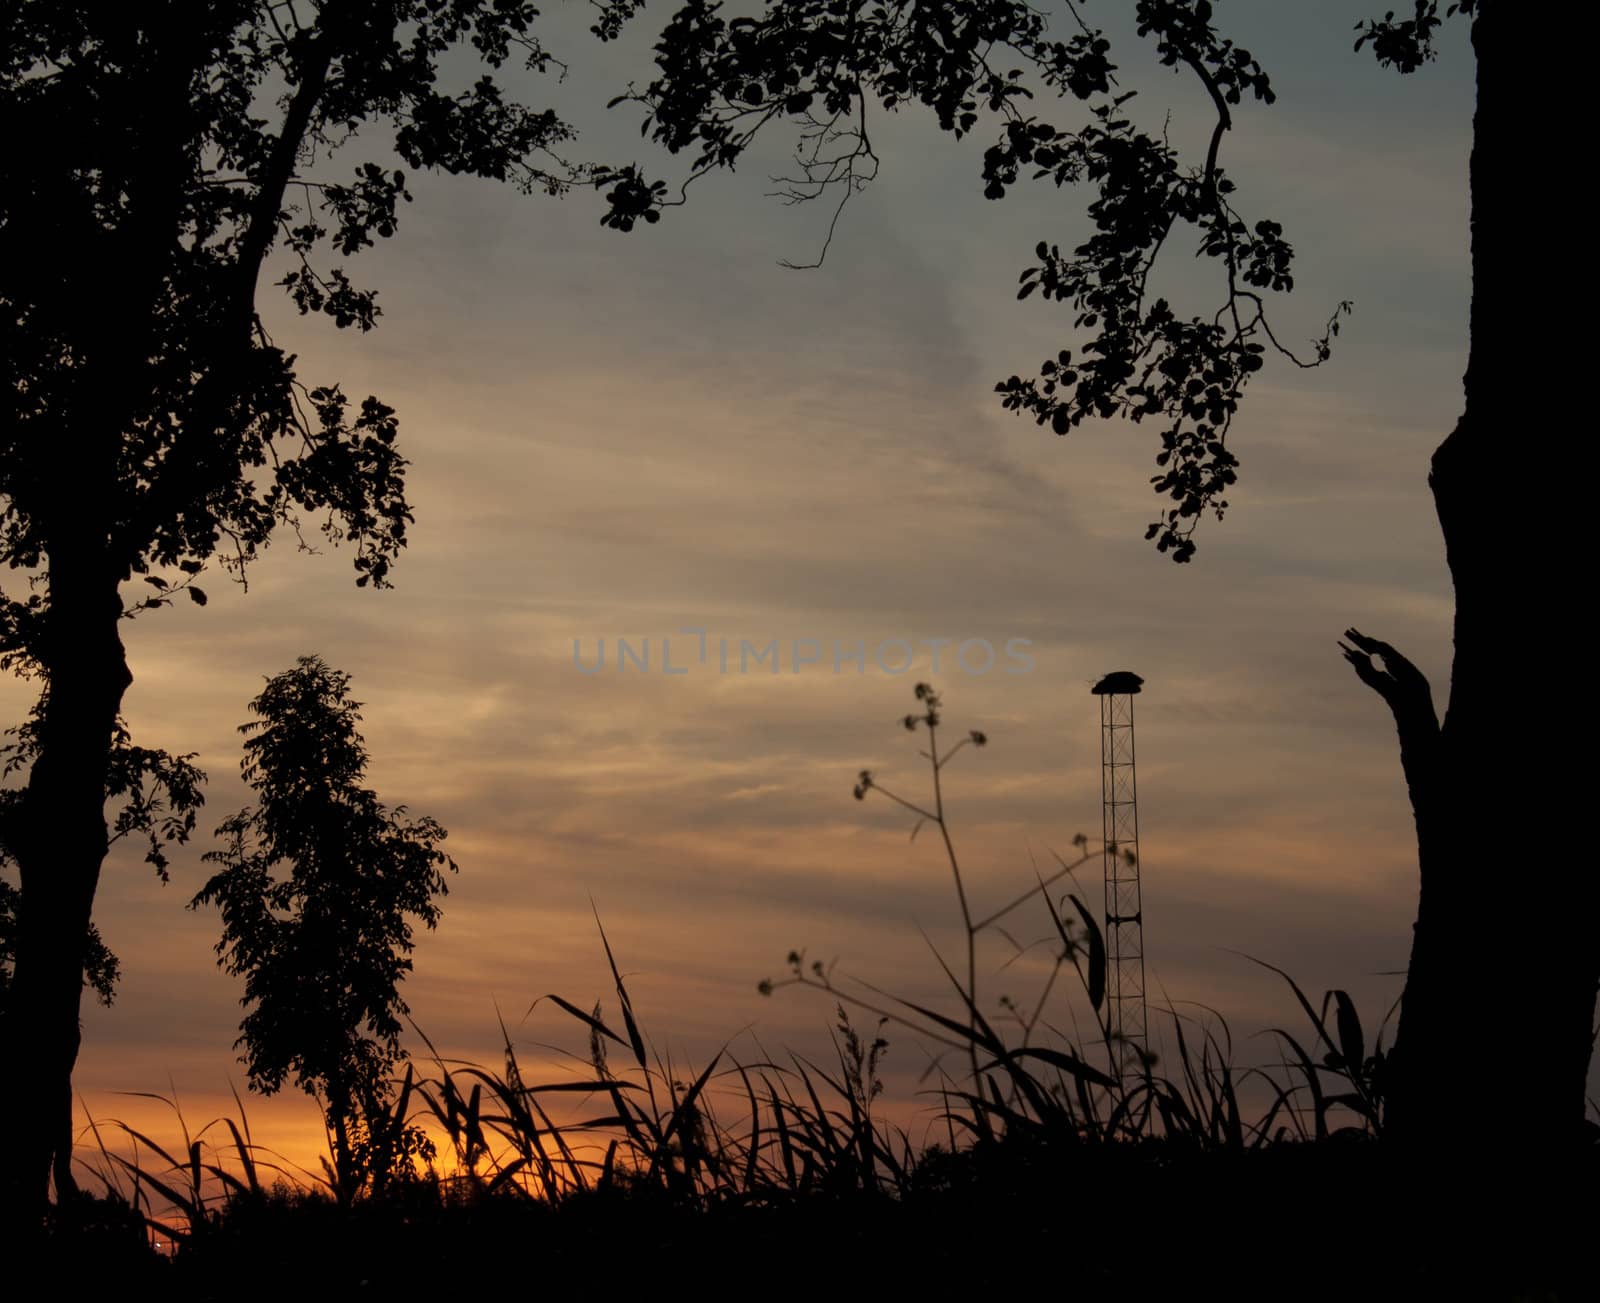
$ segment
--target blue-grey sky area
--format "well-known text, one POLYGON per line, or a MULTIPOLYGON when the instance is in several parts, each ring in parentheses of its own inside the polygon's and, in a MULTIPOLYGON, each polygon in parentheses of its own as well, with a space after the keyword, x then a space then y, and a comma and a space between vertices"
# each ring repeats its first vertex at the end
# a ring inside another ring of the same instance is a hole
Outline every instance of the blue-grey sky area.
MULTIPOLYGON (((1296 290, 1273 306, 1278 337, 1307 347, 1339 300, 1355 304, 1328 366, 1306 371, 1276 361, 1254 380, 1231 437, 1243 464, 1225 521, 1204 523, 1194 564, 1174 566, 1142 538, 1161 505, 1148 486, 1159 437, 1151 426, 1089 424, 1062 438, 1000 409, 994 383, 1078 342, 1069 307, 1015 296, 1036 242, 1076 243, 1088 229, 1082 192, 1023 182, 1000 203, 984 200, 978 173, 991 128, 955 143, 921 110, 876 118, 882 174, 846 208, 822 268, 790 271, 819 251, 831 210, 769 199, 797 133, 779 126, 736 171, 699 180, 657 226, 604 230, 593 192, 555 200, 480 181, 416 176, 398 236, 350 264, 385 310, 374 333, 341 332, 264 291, 264 316, 306 379, 398 408, 417 521, 390 592, 356 591, 348 553, 280 537, 243 590, 213 576, 208 607, 157 612, 126 627, 134 675, 126 715, 141 742, 198 754, 210 777, 204 834, 243 804, 237 728, 265 677, 314 652, 353 676, 379 795, 444 822, 461 870, 404 989, 416 1020, 445 1054, 495 1062, 498 1005, 526 1062, 584 1048, 574 1024, 536 996, 556 991, 585 1006, 612 993, 590 906, 599 909, 647 1031, 681 1063, 718 1050, 825 1053, 833 1002, 808 990, 756 991, 793 947, 913 1000, 948 997, 928 942, 954 956, 959 918, 941 848, 887 800, 850 798, 861 767, 912 798, 927 790, 916 739, 899 727, 920 678, 944 691, 950 728, 988 733, 945 776, 952 830, 979 913, 1005 902, 1100 822, 1095 677, 1125 667, 1146 677, 1137 717, 1147 956, 1153 993, 1225 1012, 1241 1064, 1278 1057, 1262 1027, 1300 1022, 1290 991, 1239 951, 1287 968, 1309 992, 1348 988, 1373 1026, 1398 994, 1416 895, 1413 833, 1389 715, 1342 661, 1335 642, 1349 624, 1399 645, 1447 692, 1452 594, 1425 478, 1429 456, 1460 411, 1469 294, 1467 187, 1473 72, 1462 26, 1447 28, 1439 62, 1403 79, 1352 50, 1354 23, 1379 5, 1227 0, 1217 18, 1272 74, 1277 105, 1242 105, 1222 153, 1246 217, 1280 220, 1296 250, 1296 290), (780 670, 738 673, 739 641, 780 642, 780 670), (889 638, 919 643, 910 672, 886 673, 873 654, 889 638), (994 644, 995 668, 965 673, 951 655, 968 638, 994 644), (650 670, 615 668, 617 638, 650 642, 650 670), (1029 639, 1030 673, 1006 673, 1008 639, 1029 639), (833 667, 833 644, 861 641, 868 664, 833 667), (793 671, 793 640, 817 639, 821 659, 793 671), (954 639, 932 673, 927 638, 954 639), (662 673, 662 638, 685 674, 662 673)), ((118 1091, 177 1091, 192 1122, 222 1111, 232 1077, 240 986, 215 968, 217 917, 183 908, 206 874, 204 836, 175 857, 170 887, 120 846, 103 877, 96 918, 126 971, 115 1008, 88 1010, 78 1085, 96 1116, 154 1117, 118 1091)), ((582 131, 569 153, 680 180, 687 166, 639 137, 636 106, 604 107, 629 79, 645 82, 657 8, 617 47, 598 46, 582 4, 552 6, 546 42, 570 64, 567 80, 509 75, 525 100, 556 104, 582 131)), ((1084 12, 1111 32, 1130 111, 1193 152, 1212 121, 1193 80, 1157 66, 1117 4, 1096 0, 1084 12)), ((316 1121, 303 1096, 247 1101, 258 1136, 311 1160, 316 1121)), ((983 1000, 1030 994, 1047 963, 991 937, 981 954, 983 1000)), ((1180 309, 1216 301, 1219 266, 1175 242, 1157 274, 1180 309)), ((913 1116, 923 1052, 889 1030, 892 1107, 913 1116)), ((1050 931, 1040 912, 1015 920, 1020 942, 1050 931)), ((1082 893, 1100 900, 1098 860, 1079 871, 1082 893)), ((1067 1031, 1087 1013, 1065 1001, 1050 1015, 1067 1031)), ((8 714, 26 711, 25 685, 7 686, 8 714)), ((1070 123, 1076 104, 1038 105, 1070 123)))

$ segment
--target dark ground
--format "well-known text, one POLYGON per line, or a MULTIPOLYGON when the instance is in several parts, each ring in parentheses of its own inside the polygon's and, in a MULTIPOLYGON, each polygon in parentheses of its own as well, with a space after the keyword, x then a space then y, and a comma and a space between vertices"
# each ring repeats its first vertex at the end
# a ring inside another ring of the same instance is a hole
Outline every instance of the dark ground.
POLYGON ((146 1251, 143 1227, 120 1205, 92 1200, 58 1214, 42 1247, 42 1292, 11 1293, 11 1298, 86 1297, 115 1289, 170 1300, 338 1299, 398 1294, 593 1292, 857 1296, 873 1294, 1050 1293, 1081 1299, 1589 1299, 1600 1296, 1593 1243, 1600 1220, 1600 1165, 1590 1153, 1566 1173, 1508 1192, 1467 1163, 1443 1180, 1414 1177, 1374 1143, 1282 1145, 1251 1153, 1182 1153, 1160 1146, 1075 1147, 1070 1152, 929 1158, 902 1198, 818 1193, 695 1209, 652 1191, 612 1191, 575 1198, 555 1209, 520 1198, 419 1183, 392 1197, 344 1209, 304 1195, 246 1199, 168 1260, 146 1251))

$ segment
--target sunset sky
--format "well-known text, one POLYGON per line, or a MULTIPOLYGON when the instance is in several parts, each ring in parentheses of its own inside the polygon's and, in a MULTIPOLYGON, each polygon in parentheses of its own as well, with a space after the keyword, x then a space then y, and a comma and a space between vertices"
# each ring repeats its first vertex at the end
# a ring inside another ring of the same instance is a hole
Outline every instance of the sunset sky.
MULTIPOLYGON (((1464 24, 1447 27, 1439 63, 1404 79, 1351 50, 1354 22, 1381 5, 1230 0, 1218 18, 1272 73, 1279 103, 1244 106, 1222 154, 1247 217, 1280 220, 1297 252, 1296 289, 1275 311, 1280 338, 1308 341, 1342 298, 1355 305, 1328 367, 1269 366, 1252 384, 1232 438, 1244 465, 1226 520, 1202 525, 1195 564, 1174 566, 1141 537, 1161 505, 1149 489, 1157 431, 1117 421, 1058 437, 1000 409, 993 384, 1076 342, 1068 308, 1014 295, 1036 241, 1078 242, 1085 195, 1035 183, 989 203, 977 175, 991 129, 957 144, 920 112, 876 122, 882 177, 847 207, 823 268, 800 272, 826 235, 828 209, 767 199, 796 134, 780 127, 738 171, 699 181, 659 225, 623 235, 601 228, 597 196, 527 197, 494 183, 416 176, 398 236, 351 265, 385 310, 375 333, 340 332, 264 289, 263 314, 305 379, 398 408, 417 522, 389 592, 357 591, 347 550, 304 555, 283 535, 241 588, 208 575, 209 604, 147 614, 123 629, 135 678, 125 709, 137 741, 197 754, 210 778, 199 837, 176 855, 169 887, 120 845, 103 875, 95 918, 125 971, 115 1008, 88 1007, 77 1085, 93 1115, 165 1125, 123 1091, 178 1092, 191 1125, 230 1108, 241 985, 216 969, 217 913, 187 911, 216 825, 245 803, 237 728, 265 678, 313 652, 353 676, 379 796, 442 820, 461 870, 403 991, 417 1021, 445 1054, 496 1062, 498 1004, 527 1067, 584 1043, 544 993, 615 1006, 589 902, 599 909, 647 1031, 678 1061, 696 1064, 718 1049, 826 1054, 832 1002, 809 991, 756 992, 793 947, 913 1000, 946 998, 924 935, 953 957, 959 920, 942 851, 888 801, 850 799, 861 767, 910 798, 926 793, 926 770, 900 723, 922 678, 944 691, 950 728, 989 734, 947 772, 951 826, 979 913, 1001 904, 1100 822, 1095 678, 1124 667, 1145 676, 1137 722, 1147 950, 1152 990, 1224 1011, 1242 1064, 1275 1059, 1262 1027, 1300 1024, 1289 991, 1238 951, 1289 969, 1307 990, 1350 989, 1372 1029, 1398 994, 1415 901, 1415 845, 1389 714, 1341 660, 1335 642, 1349 624, 1399 645, 1447 694, 1451 595, 1425 468, 1460 408, 1468 309, 1467 159, 1473 87, 1464 24), (989 674, 962 673, 951 653, 965 639, 988 639, 999 655, 989 674), (780 644, 780 671, 738 672, 739 641, 780 644), (872 650, 890 638, 918 645, 909 673, 885 673, 872 650), (617 638, 650 642, 650 671, 615 668, 617 638), (867 666, 833 668, 833 645, 866 641, 867 666), (1029 639, 1032 672, 1005 673, 1008 639, 1029 639), (793 672, 795 639, 820 643, 821 660, 793 672), (926 639, 951 639, 935 675, 926 639), (686 674, 661 673, 662 638, 686 674)), ((684 167, 639 138, 637 108, 603 106, 629 79, 648 80, 649 24, 616 48, 589 39, 587 6, 553 6, 546 39, 572 66, 566 83, 512 74, 526 101, 557 104, 583 131, 572 153, 680 179, 684 167)), ((1211 122, 1189 78, 1159 68, 1101 0, 1132 111, 1191 151, 1211 122)), ((257 1137, 310 1164, 320 1144, 314 1109, 294 1090, 247 1103, 257 1137)), ((1179 309, 1213 301, 1218 267, 1175 243, 1162 269, 1179 309)), ((999 972, 1008 950, 997 938, 984 952, 984 1001, 1032 991, 1044 952, 999 972)), ((922 1052, 891 1029, 891 1096, 912 1117, 922 1052)), ((23 717, 28 685, 6 683, 4 715, 23 717)), ((1019 940, 1044 937, 1047 918, 1021 917, 1019 940)), ((1078 880, 1098 905, 1098 860, 1078 880)))

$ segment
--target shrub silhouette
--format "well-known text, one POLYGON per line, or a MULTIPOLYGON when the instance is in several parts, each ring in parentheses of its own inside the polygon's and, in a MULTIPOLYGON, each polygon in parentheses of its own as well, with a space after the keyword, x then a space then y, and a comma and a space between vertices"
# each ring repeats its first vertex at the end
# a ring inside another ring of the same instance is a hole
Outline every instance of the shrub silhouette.
POLYGON ((219 827, 229 846, 205 857, 222 866, 190 903, 220 907, 224 930, 216 948, 222 968, 246 979, 240 1037, 252 1089, 272 1094, 292 1072, 303 1090, 324 1099, 335 1152, 335 1189, 347 1199, 368 1179, 382 1184, 392 1170, 408 1170, 410 1155, 430 1156, 427 1148, 388 1107, 390 1074, 400 1059, 400 1018, 408 1012, 397 986, 411 967, 412 919, 434 928, 440 912, 435 898, 447 890, 442 870, 457 867, 439 847, 447 831, 431 818, 409 819, 403 806, 389 810, 362 784, 368 758, 357 727, 360 703, 349 699, 349 678, 315 657, 301 657, 295 668, 273 677, 252 704, 241 771, 260 799, 219 827))

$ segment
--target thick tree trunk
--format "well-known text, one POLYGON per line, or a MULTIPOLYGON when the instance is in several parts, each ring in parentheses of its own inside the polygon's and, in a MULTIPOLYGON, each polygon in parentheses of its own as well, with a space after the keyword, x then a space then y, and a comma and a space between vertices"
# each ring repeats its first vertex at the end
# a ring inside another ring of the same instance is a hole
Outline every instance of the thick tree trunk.
POLYGON ((1434 456, 1430 478, 1455 589, 1454 657, 1448 709, 1430 756, 1419 760, 1414 686, 1391 695, 1352 659, 1395 710, 1417 822, 1421 884, 1413 947, 1388 1083, 1388 1124, 1395 1139, 1436 1156, 1491 1157, 1527 1170, 1573 1152, 1582 1133, 1600 970, 1595 873, 1567 849, 1588 839, 1565 825, 1584 809, 1577 789, 1582 766, 1568 755, 1587 742, 1565 697, 1582 691, 1571 610, 1582 594, 1563 582, 1582 517, 1558 429, 1572 418, 1549 352, 1568 286, 1559 267, 1572 253, 1564 220, 1577 198, 1570 160, 1561 158, 1563 108, 1576 98, 1574 55, 1549 40, 1543 7, 1482 0, 1473 30, 1478 86, 1471 165, 1472 309, 1464 414, 1434 456))
POLYGON ((29 1220, 43 1206, 52 1172, 59 1194, 71 1193, 72 1073, 78 1053, 83 964, 95 892, 108 845, 104 803, 112 733, 125 689, 131 681, 118 629, 121 610, 117 581, 99 549, 65 549, 50 558, 50 608, 45 659, 49 686, 39 734, 39 752, 32 769, 13 846, 22 882, 16 960, 3 1037, 10 1058, 0 1081, 0 1112, 12 1128, 5 1178, 6 1214, 29 1220))

